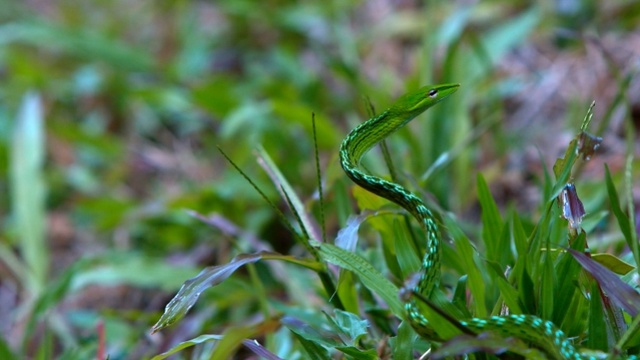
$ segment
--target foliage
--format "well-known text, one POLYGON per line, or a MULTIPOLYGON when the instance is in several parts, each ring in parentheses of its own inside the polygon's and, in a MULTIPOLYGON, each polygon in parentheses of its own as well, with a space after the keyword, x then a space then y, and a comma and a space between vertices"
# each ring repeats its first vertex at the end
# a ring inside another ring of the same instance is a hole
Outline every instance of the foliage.
MULTIPOLYGON (((592 261, 571 256, 562 249, 582 250, 587 242, 595 260, 625 276, 615 278, 633 286, 639 255, 632 189, 638 174, 628 90, 637 79, 636 70, 617 65, 615 57, 604 56, 613 98, 601 103, 592 128, 606 142, 616 135, 604 131, 622 112, 626 149, 624 163, 593 176, 571 150, 554 178, 546 169, 531 173, 526 163, 516 167, 532 179, 516 186, 511 204, 497 193, 513 159, 521 159, 523 139, 537 131, 535 121, 518 133, 506 122, 527 86, 546 73, 509 73, 514 55, 546 44, 559 54, 582 53, 590 31, 622 36, 637 31, 639 5, 630 1, 608 6, 591 0, 571 9, 497 0, 473 3, 439 1, 402 5, 392 2, 317 2, 228 0, 213 2, 56 1, 30 3, 0 0, 0 193, 0 274, 1 358, 127 359, 264 357, 268 359, 387 358, 407 359, 428 348, 405 322, 398 291, 419 266, 422 252, 421 233, 408 216, 379 198, 351 185, 336 162, 338 145, 347 130, 369 116, 366 100, 380 110, 402 92, 426 83, 462 82, 461 90, 388 141, 388 162, 377 150, 365 158, 365 167, 376 174, 392 174, 440 212, 447 231, 441 292, 432 301, 454 319, 497 314, 505 309, 549 318, 577 341, 594 350, 638 350, 637 321, 631 309, 594 296, 604 276, 592 261), (587 211, 579 235, 570 233, 555 199, 572 176, 587 211), (523 209, 515 204, 527 190, 539 193, 538 204, 523 209), (173 296, 199 279, 185 303, 173 296), (162 311, 168 303, 183 305, 178 312, 162 311)), ((460 337, 440 350, 463 354, 476 346, 488 352, 510 346, 517 353, 528 351, 524 344, 490 337, 484 344, 460 337)), ((574 133, 591 95, 565 98, 570 106, 556 118, 574 133)), ((621 285, 604 291, 622 303, 636 293, 621 285)), ((546 136, 566 146, 549 132, 546 136)))

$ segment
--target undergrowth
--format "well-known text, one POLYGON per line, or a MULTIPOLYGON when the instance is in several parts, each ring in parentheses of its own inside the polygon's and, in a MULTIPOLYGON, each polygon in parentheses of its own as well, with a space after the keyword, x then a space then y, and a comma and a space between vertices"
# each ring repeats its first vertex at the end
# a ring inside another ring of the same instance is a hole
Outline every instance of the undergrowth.
MULTIPOLYGON (((409 291, 402 282, 420 269, 420 259, 424 251, 421 230, 402 212, 388 206, 388 202, 355 186, 351 189, 361 213, 350 217, 335 237, 326 234, 323 221, 319 221, 309 212, 311 205, 323 204, 322 175, 318 174, 318 197, 307 207, 262 147, 256 151, 257 159, 287 204, 290 216, 280 211, 246 173, 222 153, 264 198, 306 251, 306 256, 281 255, 266 249, 258 253, 240 254, 227 264, 207 268, 185 283, 154 327, 156 332, 180 320, 206 288, 219 285, 241 267, 264 261, 279 261, 279 265, 269 269, 292 298, 305 298, 301 303, 292 305, 265 292, 258 273, 251 271, 256 300, 263 313, 256 319, 229 326, 222 334, 199 336, 153 358, 162 359, 187 347, 207 342, 217 343, 210 358, 229 358, 242 346, 257 355, 271 359, 313 358, 318 359, 347 358, 351 359, 412 358, 432 347, 432 358, 480 353, 501 355, 510 352, 529 358, 544 358, 544 348, 531 348, 515 339, 503 339, 493 334, 476 334, 464 328, 457 320, 508 314, 532 314, 551 321, 561 327, 577 347, 585 347, 595 356, 618 355, 640 351, 639 321, 640 295, 635 291, 632 276, 638 255, 637 236, 630 226, 632 222, 623 211, 608 168, 605 179, 610 205, 631 252, 625 261, 609 254, 591 253, 588 246, 590 232, 608 213, 599 212, 583 221, 585 211, 574 184, 576 173, 572 170, 577 162, 591 160, 603 140, 586 131, 593 114, 590 108, 579 133, 568 145, 565 155, 556 161, 552 175, 545 170, 539 218, 536 223, 524 223, 519 213, 510 208, 502 215, 482 175, 478 174, 475 188, 482 214, 477 246, 466 234, 455 215, 443 212, 441 220, 447 239, 444 243, 442 284, 429 305, 433 311, 426 315, 440 336, 449 340, 444 344, 428 344, 417 336, 406 322, 400 292, 409 291), (321 302, 321 311, 311 310, 307 305, 312 299, 321 302), (369 243, 358 234, 372 232, 378 235, 369 243)), ((193 214, 207 223, 206 215, 193 214)), ((390 160, 388 168, 397 169, 390 160)))

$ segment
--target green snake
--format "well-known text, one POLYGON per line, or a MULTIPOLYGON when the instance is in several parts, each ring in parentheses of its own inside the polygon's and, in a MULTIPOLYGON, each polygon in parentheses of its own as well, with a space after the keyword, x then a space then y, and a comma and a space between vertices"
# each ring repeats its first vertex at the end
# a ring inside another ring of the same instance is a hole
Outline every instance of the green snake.
MULTIPOLYGON (((365 173, 359 169, 360 160, 368 150, 420 114, 457 91, 459 84, 444 84, 432 86, 426 86, 402 96, 385 111, 361 124, 351 131, 343 141, 340 150, 341 166, 352 181, 369 192, 387 199, 406 209, 420 224, 426 236, 426 250, 422 263, 421 273, 413 291, 429 299, 440 282, 441 235, 432 212, 425 205, 422 200, 398 184, 365 173)), ((470 330, 476 333, 491 331, 506 337, 516 337, 543 351, 549 357, 555 359, 596 359, 591 355, 581 354, 562 331, 551 322, 531 315, 523 315, 495 316, 485 319, 474 318, 460 323, 470 330)), ((420 310, 418 305, 419 301, 415 296, 410 296, 405 305, 408 320, 417 333, 426 340, 438 342, 443 341, 420 310)))

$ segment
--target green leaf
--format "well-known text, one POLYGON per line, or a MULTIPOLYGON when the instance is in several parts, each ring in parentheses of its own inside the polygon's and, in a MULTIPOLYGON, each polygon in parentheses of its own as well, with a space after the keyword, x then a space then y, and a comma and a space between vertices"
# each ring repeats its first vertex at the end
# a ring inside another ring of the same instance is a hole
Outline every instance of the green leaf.
POLYGON ((349 358, 361 360, 374 360, 379 359, 378 353, 375 349, 361 350, 356 347, 352 346, 337 346, 336 349, 344 353, 349 358))
POLYGON ((410 324, 406 321, 402 321, 399 326, 397 330, 397 336, 390 339, 390 344, 392 349, 393 355, 393 359, 402 360, 408 360, 413 359, 412 355, 413 345, 415 334, 410 324))
POLYGON ((292 330, 293 334, 303 347, 307 354, 307 358, 310 360, 330 360, 332 359, 327 349, 313 341, 306 339, 294 331, 292 330))
POLYGON ((299 260, 291 256, 287 256, 266 252, 261 252, 256 254, 242 254, 237 256, 233 259, 228 264, 208 267, 204 269, 196 276, 186 281, 171 301, 166 305, 164 313, 152 329, 153 333, 157 332, 181 319, 195 303, 204 290, 219 284, 233 274, 236 270, 242 266, 250 263, 254 263, 262 259, 281 260, 304 266, 316 271, 320 269, 320 264, 313 262, 299 260))
POLYGON ((314 240, 321 240, 322 238, 320 234, 316 232, 316 228, 303 203, 297 195, 287 180, 283 175, 265 150, 262 146, 257 146, 258 161, 259 163, 267 173, 276 186, 278 190, 282 192, 283 199, 286 196, 291 202, 291 211, 300 219, 304 232, 310 236, 314 240))
POLYGON ((529 348, 521 341, 515 337, 504 338, 490 332, 486 332, 476 336, 472 336, 465 334, 457 336, 446 342, 430 356, 434 359, 440 359, 459 356, 477 352, 482 352, 491 354, 500 355, 510 352, 521 356, 529 360, 542 360, 548 358, 538 350, 529 348))
POLYGON ((583 268, 593 276, 611 300, 632 316, 636 316, 640 311, 640 295, 629 285, 623 281, 609 270, 584 254, 572 249, 568 249, 572 256, 581 264, 583 268))
POLYGON ((368 334, 368 330, 369 324, 367 320, 363 320, 356 315, 348 312, 337 309, 334 312, 334 317, 330 319, 340 331, 346 334, 350 340, 349 344, 357 344, 360 338, 368 334))
POLYGON ((193 339, 182 342, 173 347, 167 351, 158 355, 154 356, 151 360, 161 360, 165 359, 170 356, 190 347, 208 342, 217 341, 222 339, 223 335, 201 335, 193 339))
POLYGON ((359 255, 345 250, 330 244, 317 244, 316 245, 320 249, 319 253, 322 259, 355 273, 361 280, 366 287, 380 296, 387 304, 392 312, 399 318, 405 318, 405 313, 404 308, 398 297, 398 288, 387 279, 367 261, 359 255))
POLYGON ((36 297, 46 283, 49 275, 49 264, 48 247, 45 242, 45 199, 46 193, 43 169, 45 153, 45 131, 42 105, 39 95, 35 93, 28 93, 23 98, 13 134, 11 150, 11 179, 12 210, 16 220, 16 231, 19 242, 18 246, 28 270, 27 281, 27 287, 36 297))
POLYGON ((124 253, 112 253, 101 259, 93 259, 94 266, 77 273, 73 278, 70 288, 74 291, 92 284, 104 286, 114 286, 126 284, 139 287, 150 287, 162 289, 166 291, 175 291, 182 283, 185 278, 194 277, 197 273, 197 269, 190 267, 180 267, 169 264, 163 259, 146 257, 138 254, 124 253))
POLYGON ((607 165, 605 165, 605 180, 611 208, 613 213, 616 218, 621 231, 629 247, 632 251, 634 255, 634 259, 638 262, 640 255, 638 248, 638 244, 633 239, 632 230, 630 219, 624 212, 621 207, 620 201, 612 179, 611 174, 607 165))
POLYGON ((605 322, 605 315, 603 309, 601 296, 596 296, 596 294, 601 294, 597 282, 592 280, 590 303, 589 310, 589 336, 587 340, 587 346, 589 349, 607 351, 609 347, 608 338, 607 326, 605 322))
POLYGON ((62 51, 68 54, 95 61, 105 62, 117 69, 128 71, 134 71, 149 70, 155 66, 152 57, 143 51, 144 47, 131 46, 117 39, 106 37, 104 33, 96 32, 89 27, 79 28, 65 27, 52 23, 33 21, 24 23, 17 22, 0 26, 0 45, 15 43, 20 43, 32 45, 42 49, 47 49, 57 51, 62 51))
POLYGON ((470 241, 454 223, 449 217, 444 217, 445 224, 454 240, 458 255, 461 260, 464 270, 468 277, 468 285, 474 298, 475 306, 475 313, 477 317, 487 317, 487 312, 485 305, 485 292, 487 284, 482 275, 481 269, 483 268, 476 259, 477 254, 470 241))
POLYGON ((606 253, 602 253, 598 254, 592 254, 591 258, 618 275, 625 275, 635 269, 635 267, 628 263, 613 255, 606 253))
POLYGON ((505 250, 499 247, 498 240, 503 230, 503 221, 497 206, 491 194, 486 182, 480 172, 477 176, 478 199, 482 210, 481 214, 482 222, 482 238, 485 246, 487 259, 501 264, 501 252, 505 250))

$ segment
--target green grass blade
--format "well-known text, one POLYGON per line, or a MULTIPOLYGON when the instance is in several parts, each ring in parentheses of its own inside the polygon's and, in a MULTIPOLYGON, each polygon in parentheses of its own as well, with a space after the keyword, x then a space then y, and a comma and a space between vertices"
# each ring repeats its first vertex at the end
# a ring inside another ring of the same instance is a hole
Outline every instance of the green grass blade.
POLYGON ((449 217, 444 217, 445 224, 454 240, 457 251, 465 272, 469 279, 468 284, 475 303, 475 315, 478 317, 487 317, 487 310, 485 306, 485 293, 487 285, 482 273, 483 266, 480 266, 476 259, 477 254, 470 241, 449 217))
POLYGON ((276 186, 282 193, 283 197, 289 198, 292 212, 296 213, 300 220, 304 230, 314 240, 319 240, 323 237, 316 230, 316 226, 307 212, 303 203, 297 195, 287 180, 282 174, 266 151, 262 146, 258 146, 257 149, 258 159, 259 163, 267 173, 276 186))
POLYGON ((605 165, 605 180, 611 209, 618 223, 620 230, 633 254, 636 264, 640 264, 640 254, 637 241, 634 241, 634 237, 632 234, 633 230, 631 226, 630 218, 623 212, 620 202, 619 197, 612 179, 611 174, 607 165, 605 165))
POLYGON ((387 304, 392 312, 397 316, 401 318, 405 318, 405 313, 404 308, 398 296, 398 288, 387 279, 366 260, 359 255, 345 250, 330 244, 318 244, 319 252, 321 258, 340 267, 351 271, 358 275, 358 276, 366 287, 381 297, 387 304))
POLYGON ((41 291, 47 280, 49 268, 48 248, 45 239, 46 214, 45 209, 45 182, 43 170, 45 154, 45 140, 43 111, 40 97, 35 93, 30 93, 24 96, 17 119, 13 135, 11 151, 11 173, 12 205, 16 223, 16 231, 19 241, 19 249, 29 272, 27 286, 34 296, 41 291))
POLYGON ((177 322, 185 315, 198 299, 202 292, 209 288, 219 284, 230 276, 239 268, 247 264, 254 263, 260 260, 280 260, 289 262, 306 267, 313 270, 318 271, 322 268, 322 265, 316 262, 305 261, 289 256, 266 252, 262 252, 254 254, 242 254, 237 256, 228 263, 223 265, 206 267, 196 276, 186 281, 171 301, 166 305, 164 313, 153 327, 152 332, 156 332, 177 322))
POLYGON ((298 340, 305 350, 309 360, 330 360, 333 358, 329 354, 328 350, 324 348, 324 347, 313 341, 305 339, 304 337, 298 334, 292 329, 292 332, 297 340, 298 340))
POLYGON ((487 184, 480 172, 477 177, 478 199, 482 210, 481 214, 482 222, 482 237, 486 251, 486 256, 488 260, 500 263, 504 246, 500 246, 499 236, 502 232, 503 226, 503 221, 497 206, 491 194, 487 184))
POLYGON ((597 282, 592 281, 589 311, 589 336, 587 340, 587 347, 590 349, 601 350, 606 352, 609 348, 608 341, 608 333, 605 321, 605 315, 603 309, 601 297, 599 296, 600 292, 597 282))

